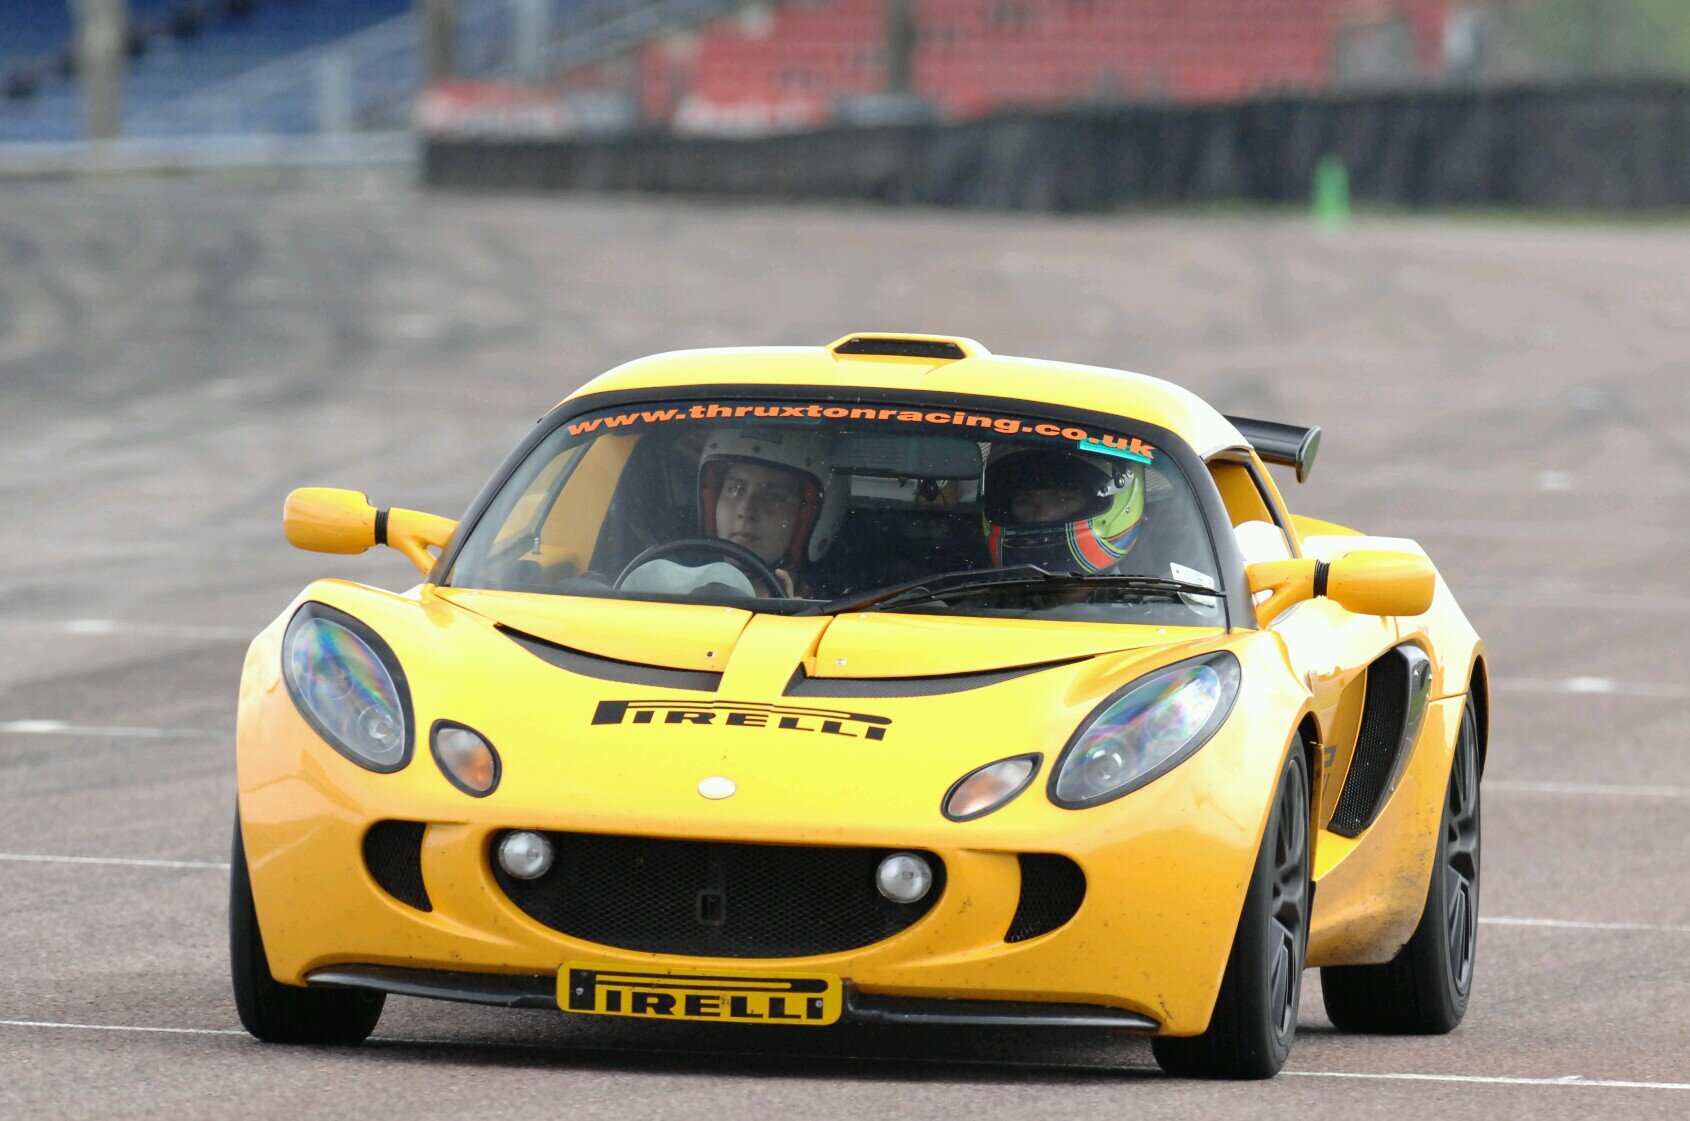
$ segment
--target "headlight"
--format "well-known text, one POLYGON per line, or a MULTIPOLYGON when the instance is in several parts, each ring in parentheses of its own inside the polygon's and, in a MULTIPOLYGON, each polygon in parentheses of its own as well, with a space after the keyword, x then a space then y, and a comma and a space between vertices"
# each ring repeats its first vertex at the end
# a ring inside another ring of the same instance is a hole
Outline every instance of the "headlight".
POLYGON ((283 676, 291 698, 312 728, 340 753, 367 769, 385 773, 400 770, 410 759, 413 722, 407 681, 390 647, 369 627, 341 611, 316 603, 306 603, 289 623, 283 646, 283 676))
POLYGON ((1009 802, 1023 790, 1036 772, 1042 756, 1036 753, 997 761, 978 768, 957 781, 947 793, 942 803, 942 813, 952 821, 964 821, 983 816, 1009 802))
POLYGON ((1115 799, 1152 781, 1185 760, 1206 742, 1225 720, 1238 693, 1241 671, 1235 655, 1219 652, 1164 667, 1129 684, 1101 704, 1068 742, 1054 770, 1049 792, 1053 803, 1073 810, 1115 799))

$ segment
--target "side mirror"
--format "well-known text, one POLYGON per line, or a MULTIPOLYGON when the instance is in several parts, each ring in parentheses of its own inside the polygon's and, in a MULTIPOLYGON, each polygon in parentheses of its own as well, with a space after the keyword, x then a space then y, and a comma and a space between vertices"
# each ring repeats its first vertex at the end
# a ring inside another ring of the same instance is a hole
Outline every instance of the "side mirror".
POLYGON ((1252 595, 1265 591, 1273 593, 1257 607, 1258 618, 1269 622, 1296 603, 1323 594, 1352 613, 1385 616, 1416 616, 1429 609, 1435 590, 1435 572, 1429 560, 1418 554, 1378 550, 1357 550, 1327 563, 1308 558, 1263 562, 1247 566, 1246 572, 1252 595))
POLYGON ((1417 616, 1430 609, 1435 591, 1435 572, 1428 558, 1417 554, 1377 550, 1358 550, 1330 562, 1326 585, 1326 595, 1351 613, 1386 616, 1417 616))
POLYGON ((378 509, 360 492, 334 488, 308 487, 291 491, 284 506, 284 532, 289 543, 304 550, 338 554, 359 554, 374 545, 385 544, 400 550, 425 574, 433 567, 434 558, 427 548, 446 548, 458 523, 443 517, 405 509, 378 509))

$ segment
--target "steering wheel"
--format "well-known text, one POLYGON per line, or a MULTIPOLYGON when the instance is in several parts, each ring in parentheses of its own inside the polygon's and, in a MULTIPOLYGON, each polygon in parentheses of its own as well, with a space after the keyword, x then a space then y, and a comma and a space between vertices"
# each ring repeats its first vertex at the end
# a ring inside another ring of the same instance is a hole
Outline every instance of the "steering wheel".
POLYGON ((613 587, 619 590, 631 574, 645 564, 672 554, 690 550, 703 549, 719 552, 724 558, 742 565, 747 575, 762 583, 773 598, 785 598, 789 595, 773 568, 751 549, 730 540, 699 537, 659 543, 643 550, 630 561, 616 578, 613 587))

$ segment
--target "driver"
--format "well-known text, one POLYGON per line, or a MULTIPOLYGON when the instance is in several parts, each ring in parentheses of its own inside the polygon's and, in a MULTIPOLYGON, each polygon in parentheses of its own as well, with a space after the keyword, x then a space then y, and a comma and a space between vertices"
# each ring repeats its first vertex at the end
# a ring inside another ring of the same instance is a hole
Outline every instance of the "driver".
POLYGON ((1137 462, 1052 448, 1015 450, 994 460, 986 469, 982 498, 989 526, 987 542, 994 566, 1033 564, 1055 573, 1100 573, 1117 565, 1137 543, 1146 522, 1144 467, 1137 462))
POLYGON ((802 584, 805 568, 824 557, 837 536, 849 502, 848 489, 832 480, 830 437, 818 432, 767 428, 716 430, 707 437, 700 460, 699 477, 700 528, 703 535, 729 541, 749 549, 775 570, 788 597, 802 584))

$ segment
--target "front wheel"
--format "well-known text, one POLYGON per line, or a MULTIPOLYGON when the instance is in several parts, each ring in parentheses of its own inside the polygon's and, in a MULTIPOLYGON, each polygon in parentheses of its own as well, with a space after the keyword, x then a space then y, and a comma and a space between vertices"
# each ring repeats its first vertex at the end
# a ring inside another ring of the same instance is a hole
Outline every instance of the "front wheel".
POLYGON ((350 1045, 363 1042, 375 1028, 385 1003, 384 993, 312 989, 282 984, 273 978, 257 921, 238 814, 232 847, 229 916, 231 980, 239 1018, 250 1035, 267 1042, 350 1045))
POLYGON ((1310 916, 1309 780, 1307 763, 1301 742, 1294 743, 1282 772, 1210 1026, 1196 1037, 1156 1037, 1151 1042, 1156 1061, 1165 1072, 1179 1076, 1226 1079, 1262 1079, 1277 1075, 1288 1057, 1295 1036, 1310 916))
POLYGON ((1468 699, 1447 787, 1440 839, 1423 914, 1413 935, 1391 961, 1382 964, 1322 968, 1321 985, 1329 1019, 1341 1031, 1386 1034, 1441 1034, 1450 1032, 1462 1021, 1469 999, 1474 974, 1479 902, 1480 808, 1477 724, 1473 701, 1468 699))

